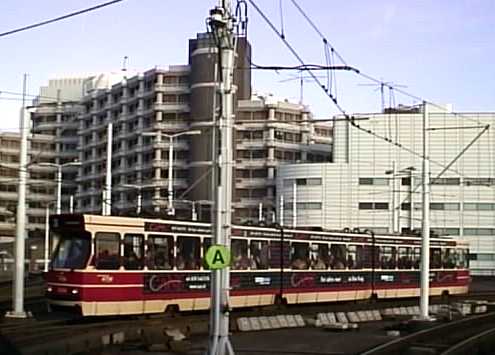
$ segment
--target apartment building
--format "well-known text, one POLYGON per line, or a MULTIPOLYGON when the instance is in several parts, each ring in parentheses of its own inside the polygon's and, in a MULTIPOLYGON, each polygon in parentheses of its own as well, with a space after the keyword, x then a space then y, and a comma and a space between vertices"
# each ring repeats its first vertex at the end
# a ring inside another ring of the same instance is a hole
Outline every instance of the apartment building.
MULTIPOLYGON (((171 142, 167 135, 189 129, 189 91, 188 76, 190 70, 188 66, 173 66, 167 69, 156 68, 117 83, 110 88, 93 90, 81 100, 83 111, 79 117, 78 142, 78 154, 81 164, 77 181, 79 186, 77 196, 79 211, 98 212, 102 211, 103 191, 105 187, 106 171, 108 125, 112 122, 112 213, 128 212, 136 208, 138 191, 141 190, 144 210, 157 211, 166 207, 168 170, 168 152, 171 142), (146 132, 155 134, 155 137, 142 135, 146 132)), ((174 190, 178 195, 187 185, 188 149, 189 149, 187 137, 180 137, 173 142, 174 148, 174 190)))
MULTIPOLYGON (((81 163, 78 176, 77 210, 88 212, 101 212, 103 207, 106 171, 108 125, 112 122, 112 214, 129 213, 137 209, 138 198, 142 201, 142 210, 166 216, 169 200, 168 181, 172 182, 174 207, 178 217, 190 218, 193 205, 201 219, 208 219, 213 199, 211 195, 212 126, 213 106, 220 101, 215 97, 218 85, 215 81, 216 46, 209 34, 198 34, 197 38, 190 40, 189 64, 154 69, 129 77, 106 89, 93 89, 80 101, 82 112, 78 117, 78 158, 81 163), (172 145, 173 176, 169 177, 169 154, 172 145), (200 130, 201 134, 191 135, 177 133, 200 130)), ((234 195, 234 221, 241 222, 258 219, 259 207, 261 202, 264 219, 273 214, 275 189, 274 180, 276 166, 283 163, 301 161, 330 161, 331 131, 329 125, 308 123, 312 116, 306 107, 286 102, 271 102, 265 98, 251 98, 251 74, 249 68, 250 44, 242 37, 238 44, 238 59, 234 79, 236 87, 236 140, 235 144, 236 176, 234 195)))
MULTIPOLYGON (((422 146, 423 142, 422 107, 390 109, 385 113, 359 114, 353 116, 369 118, 357 122, 362 130, 345 120, 337 121, 333 133, 333 162, 325 164, 293 164, 279 167, 277 179, 277 197, 285 196, 284 222, 290 225, 294 223, 299 226, 322 226, 329 229, 364 228, 380 232, 398 233, 421 228, 422 214, 421 192, 422 146), (296 211, 292 208, 295 195, 296 211)), ((474 274, 492 274, 495 267, 495 137, 490 132, 495 122, 495 113, 466 113, 458 114, 430 107, 429 126, 431 185, 430 222, 432 231, 437 234, 459 236, 470 242, 471 256, 471 268, 474 274), (483 130, 489 124, 489 130, 483 130)))
MULTIPOLYGON (((53 136, 36 134, 29 137, 29 157, 27 197, 27 228, 29 235, 40 234, 45 227, 45 210, 47 206, 53 207, 56 196, 55 179, 55 172, 49 167, 43 166, 44 163, 54 163, 56 155, 55 145, 53 136)), ((20 133, 0 133, 0 237, 6 237, 5 241, 12 241, 15 234, 15 222, 17 206, 17 194, 19 171, 20 133)))
POLYGON ((304 162, 331 162, 331 127, 327 122, 315 123, 311 114, 306 106, 285 101, 277 101, 270 97, 261 97, 240 101, 236 117, 235 154, 235 189, 233 205, 235 209, 234 221, 238 223, 242 223, 250 221, 255 222, 261 219, 269 223, 276 220, 276 189, 275 180, 278 166, 285 164, 304 162))

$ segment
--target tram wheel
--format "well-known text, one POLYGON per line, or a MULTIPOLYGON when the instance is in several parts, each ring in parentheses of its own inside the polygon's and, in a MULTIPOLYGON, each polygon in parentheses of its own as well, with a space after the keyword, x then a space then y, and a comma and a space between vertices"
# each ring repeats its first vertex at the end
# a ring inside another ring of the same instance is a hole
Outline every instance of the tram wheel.
POLYGON ((169 316, 172 317, 174 317, 178 315, 180 311, 180 310, 179 306, 176 304, 172 304, 174 305, 168 305, 165 310, 164 313, 169 316))
POLYGON ((280 306, 286 306, 288 303, 286 298, 280 295, 276 295, 274 301, 275 305, 280 306))
POLYGON ((442 291, 441 297, 441 301, 442 303, 446 303, 448 304, 450 299, 450 295, 448 290, 443 290, 445 291, 442 291))

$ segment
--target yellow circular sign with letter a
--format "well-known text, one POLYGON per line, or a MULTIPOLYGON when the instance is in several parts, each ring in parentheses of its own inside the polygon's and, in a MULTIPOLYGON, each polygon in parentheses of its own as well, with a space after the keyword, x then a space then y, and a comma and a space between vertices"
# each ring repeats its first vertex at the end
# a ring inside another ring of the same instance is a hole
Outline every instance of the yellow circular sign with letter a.
POLYGON ((206 263, 210 269, 221 269, 226 267, 230 265, 231 255, 229 249, 222 245, 212 245, 207 251, 205 258, 206 263))

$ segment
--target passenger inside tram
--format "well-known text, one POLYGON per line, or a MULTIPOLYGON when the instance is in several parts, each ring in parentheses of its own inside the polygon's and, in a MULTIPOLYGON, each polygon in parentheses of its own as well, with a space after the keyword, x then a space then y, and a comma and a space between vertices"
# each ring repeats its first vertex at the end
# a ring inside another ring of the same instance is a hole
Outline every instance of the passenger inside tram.
POLYGON ((251 258, 252 258, 251 263, 251 269, 268 269, 269 265, 269 245, 267 241, 260 241, 252 240, 250 244, 251 258))
POLYGON ((305 269, 309 269, 308 251, 307 249, 308 247, 306 243, 294 243, 293 246, 293 253, 291 263, 291 267, 298 270, 305 269))
POLYGON ((331 268, 334 269, 345 269, 346 265, 345 250, 345 245, 333 244, 332 243, 330 253, 331 251, 331 268))

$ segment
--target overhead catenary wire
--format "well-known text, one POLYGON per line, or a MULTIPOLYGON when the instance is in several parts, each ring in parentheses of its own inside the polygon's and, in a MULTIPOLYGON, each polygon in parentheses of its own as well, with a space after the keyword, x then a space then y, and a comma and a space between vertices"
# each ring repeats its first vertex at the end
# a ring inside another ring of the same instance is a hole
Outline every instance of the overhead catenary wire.
MULTIPOLYGON (((405 146, 398 142, 393 141, 392 139, 374 132, 373 130, 362 127, 354 121, 354 116, 348 114, 341 105, 337 102, 337 98, 331 93, 326 90, 324 86, 310 68, 308 72, 316 83, 320 86, 344 117, 354 127, 366 133, 406 151, 411 154, 418 157, 423 158, 423 155, 405 146)), ((268 25, 279 37, 290 51, 302 65, 300 66, 305 66, 305 63, 297 52, 287 40, 281 36, 281 33, 276 28, 270 20, 256 4, 253 0, 248 0, 253 7, 268 25)), ((369 75, 361 73, 359 70, 355 69, 354 72, 368 79, 377 83, 386 85, 389 89, 394 88, 394 90, 409 95, 405 91, 392 86, 377 79, 369 75)), ((417 96, 410 94, 410 96, 418 100, 421 100, 436 107, 439 107, 443 109, 443 107, 434 103, 424 100, 417 96)), ((305 16, 322 38, 324 37, 307 15, 305 16)), ((430 159, 431 162, 441 167, 445 168, 444 165, 430 159)), ((460 172, 451 170, 461 175, 460 172)), ((456 112, 455 114, 462 116, 456 112)))
MULTIPOLYGON (((361 71, 356 71, 357 74, 368 80, 372 81, 389 89, 389 90, 393 90, 420 102, 425 102, 434 107, 439 108, 443 110, 446 108, 443 106, 426 99, 413 94, 406 91, 402 89, 397 85, 393 85, 389 82, 385 82, 361 71)), ((328 40, 316 25, 311 19, 304 11, 301 7, 296 0, 291 0, 291 1, 301 14, 315 31, 323 41, 326 44, 330 47, 333 52, 337 55, 339 59, 343 64, 347 65, 346 61, 342 57, 329 42, 328 40)), ((467 119, 472 120, 480 124, 480 122, 472 119, 461 114, 453 112, 453 114, 458 115, 467 119)))
POLYGON ((74 12, 55 18, 43 21, 33 24, 12 30, 7 31, 2 33, 0 33, 0 37, 4 37, 16 33, 28 30, 46 25, 79 15, 93 11, 115 4, 125 0, 114 0, 104 3, 88 8, 74 12))

